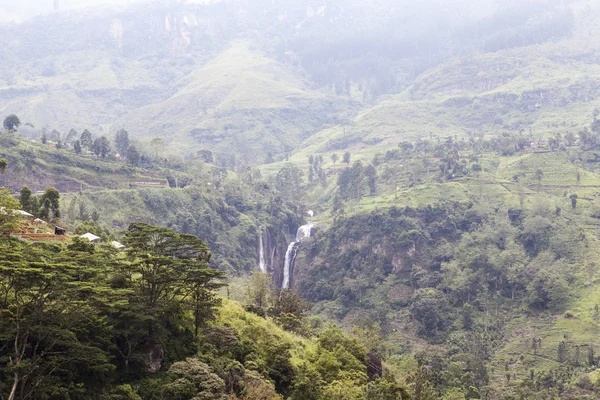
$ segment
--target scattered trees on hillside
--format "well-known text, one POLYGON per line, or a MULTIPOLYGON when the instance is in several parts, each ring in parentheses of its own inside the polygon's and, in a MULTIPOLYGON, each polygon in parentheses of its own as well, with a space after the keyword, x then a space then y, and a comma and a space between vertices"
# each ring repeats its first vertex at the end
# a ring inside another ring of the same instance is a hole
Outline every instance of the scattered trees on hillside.
POLYGON ((363 197, 365 189, 365 181, 366 181, 370 196, 376 194, 377 171, 374 166, 371 164, 365 168, 362 162, 359 160, 354 163, 352 167, 343 169, 339 174, 337 183, 341 199, 346 200, 352 199, 358 203, 363 197))

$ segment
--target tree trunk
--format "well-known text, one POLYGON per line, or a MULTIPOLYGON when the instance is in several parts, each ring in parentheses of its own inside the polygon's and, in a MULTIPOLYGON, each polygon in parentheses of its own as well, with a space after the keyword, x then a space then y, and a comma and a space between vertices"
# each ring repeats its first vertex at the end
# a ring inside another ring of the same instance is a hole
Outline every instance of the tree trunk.
POLYGON ((19 382, 19 378, 18 373, 15 373, 14 376, 14 380, 12 388, 9 396, 7 400, 14 400, 15 398, 16 390, 19 382))

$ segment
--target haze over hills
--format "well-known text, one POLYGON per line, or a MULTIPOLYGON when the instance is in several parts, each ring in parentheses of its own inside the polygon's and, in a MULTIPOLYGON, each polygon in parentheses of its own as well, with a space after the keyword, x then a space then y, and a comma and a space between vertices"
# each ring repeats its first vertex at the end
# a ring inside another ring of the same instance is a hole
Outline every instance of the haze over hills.
MULTIPOLYGON (((211 4, 154 2, 147 6, 130 5, 124 10, 103 9, 100 13, 54 13, 23 24, 17 33, 11 29, 5 30, 8 46, 2 55, 16 60, 3 66, 2 112, 19 114, 35 125, 64 130, 89 127, 101 134, 125 127, 140 138, 163 136, 171 150, 208 148, 221 153, 252 144, 256 155, 245 161, 262 164, 270 153, 281 158, 315 133, 356 117, 356 130, 367 140, 387 143, 430 134, 432 115, 444 115, 442 126, 450 134, 464 134, 475 129, 486 132, 535 128, 543 133, 545 111, 566 108, 574 101, 592 101, 595 91, 593 73, 579 57, 593 52, 593 48, 578 46, 592 34, 594 20, 587 2, 572 2, 567 5, 534 3, 499 7, 481 1, 474 8, 466 3, 444 7, 444 2, 388 4, 384 1, 365 8, 361 2, 336 2, 306 5, 301 2, 283 4, 257 1, 249 5, 233 2, 211 4), (244 95, 256 93, 256 84, 269 89, 264 94, 273 100, 258 107, 244 95), (552 58, 552 54, 568 48, 574 63, 552 58), (519 113, 533 108, 536 116, 520 117, 519 113), (260 130, 269 133, 258 141, 254 140, 260 130), (512 106, 515 95, 522 105, 516 109, 512 106), (561 74, 575 74, 567 81, 560 79, 561 74), (315 45, 315 39, 326 31, 327 35, 315 45), (546 96, 542 102, 536 101, 536 96, 546 96), (502 105, 503 99, 508 99, 510 106, 502 105), (536 45, 534 53, 527 46, 536 45), (562 92, 574 93, 565 98, 562 92)), ((570 123, 580 124, 585 113, 572 115, 570 123)))

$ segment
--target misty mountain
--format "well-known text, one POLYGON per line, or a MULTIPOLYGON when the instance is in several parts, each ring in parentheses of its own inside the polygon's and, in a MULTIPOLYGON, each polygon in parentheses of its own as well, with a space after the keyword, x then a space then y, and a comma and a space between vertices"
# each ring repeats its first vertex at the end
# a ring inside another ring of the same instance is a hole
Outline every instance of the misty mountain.
MULTIPOLYGON (((386 97, 409 91, 415 101, 429 96, 441 87, 464 87, 464 68, 453 70, 457 57, 471 61, 475 75, 480 68, 475 58, 498 53, 501 58, 508 50, 567 40, 574 36, 576 15, 582 14, 580 3, 530 2, 511 5, 483 2, 401 2, 382 0, 367 5, 360 1, 331 1, 326 3, 298 1, 233 1, 211 2, 151 2, 119 9, 104 7, 92 11, 63 11, 73 5, 65 2, 58 12, 42 15, 17 26, 0 28, 5 45, 0 51, 0 108, 5 113, 17 113, 36 126, 62 130, 89 128, 100 135, 124 127, 143 140, 162 135, 170 149, 177 151, 206 148, 222 154, 251 147, 253 152, 243 160, 262 164, 270 153, 280 159, 317 132, 351 119, 360 109, 367 111, 386 97), (255 102, 244 94, 256 93, 253 86, 270 88, 269 102, 255 102), (434 83, 436 67, 449 72, 440 82, 434 83)), ((489 88, 497 87, 519 74, 510 69, 488 73, 489 88)), ((474 127, 461 123, 460 131, 474 127)))

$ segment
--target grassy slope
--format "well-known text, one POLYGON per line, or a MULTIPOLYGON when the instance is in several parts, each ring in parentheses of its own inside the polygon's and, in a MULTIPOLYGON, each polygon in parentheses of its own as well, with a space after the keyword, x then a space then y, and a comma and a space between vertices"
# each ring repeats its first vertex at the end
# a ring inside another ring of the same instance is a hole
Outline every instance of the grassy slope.
POLYGON ((280 153, 296 147, 303 137, 311 135, 325 121, 327 113, 344 115, 344 102, 312 90, 308 83, 265 56, 249 41, 235 41, 221 54, 177 83, 179 90, 167 100, 134 110, 113 126, 124 126, 137 136, 144 137, 163 135, 168 137, 167 144, 171 149, 181 152, 189 152, 194 149, 205 148, 224 152, 235 151, 243 159, 261 163, 264 158, 255 158, 257 153, 263 156, 269 151, 280 153))
POLYGON ((166 187, 166 179, 152 172, 137 168, 130 167, 122 163, 108 162, 99 160, 92 156, 78 156, 70 150, 56 150, 53 144, 44 144, 32 142, 11 134, 1 133, 0 138, 0 158, 7 158, 9 162, 8 172, 2 177, 3 184, 17 190, 26 184, 34 191, 43 190, 48 186, 53 186, 64 192, 71 192, 89 189, 105 189, 128 188, 131 183, 138 181, 163 181, 166 187))
MULTIPOLYGON (((393 96, 389 96, 373 107, 363 109, 348 124, 328 128, 305 140, 289 159, 306 167, 309 154, 321 154, 328 162, 330 154, 350 151, 356 159, 370 160, 374 154, 396 147, 400 141, 452 136, 465 137, 471 134, 493 135, 503 131, 517 132, 522 129, 538 137, 570 132, 575 133, 587 125, 595 108, 600 108, 600 69, 593 59, 600 45, 597 34, 600 12, 583 1, 571 4, 577 22, 573 37, 560 41, 485 54, 476 54, 451 60, 422 74, 408 90, 393 96)), ((267 173, 272 173, 281 167, 281 162, 261 167, 267 173)))

